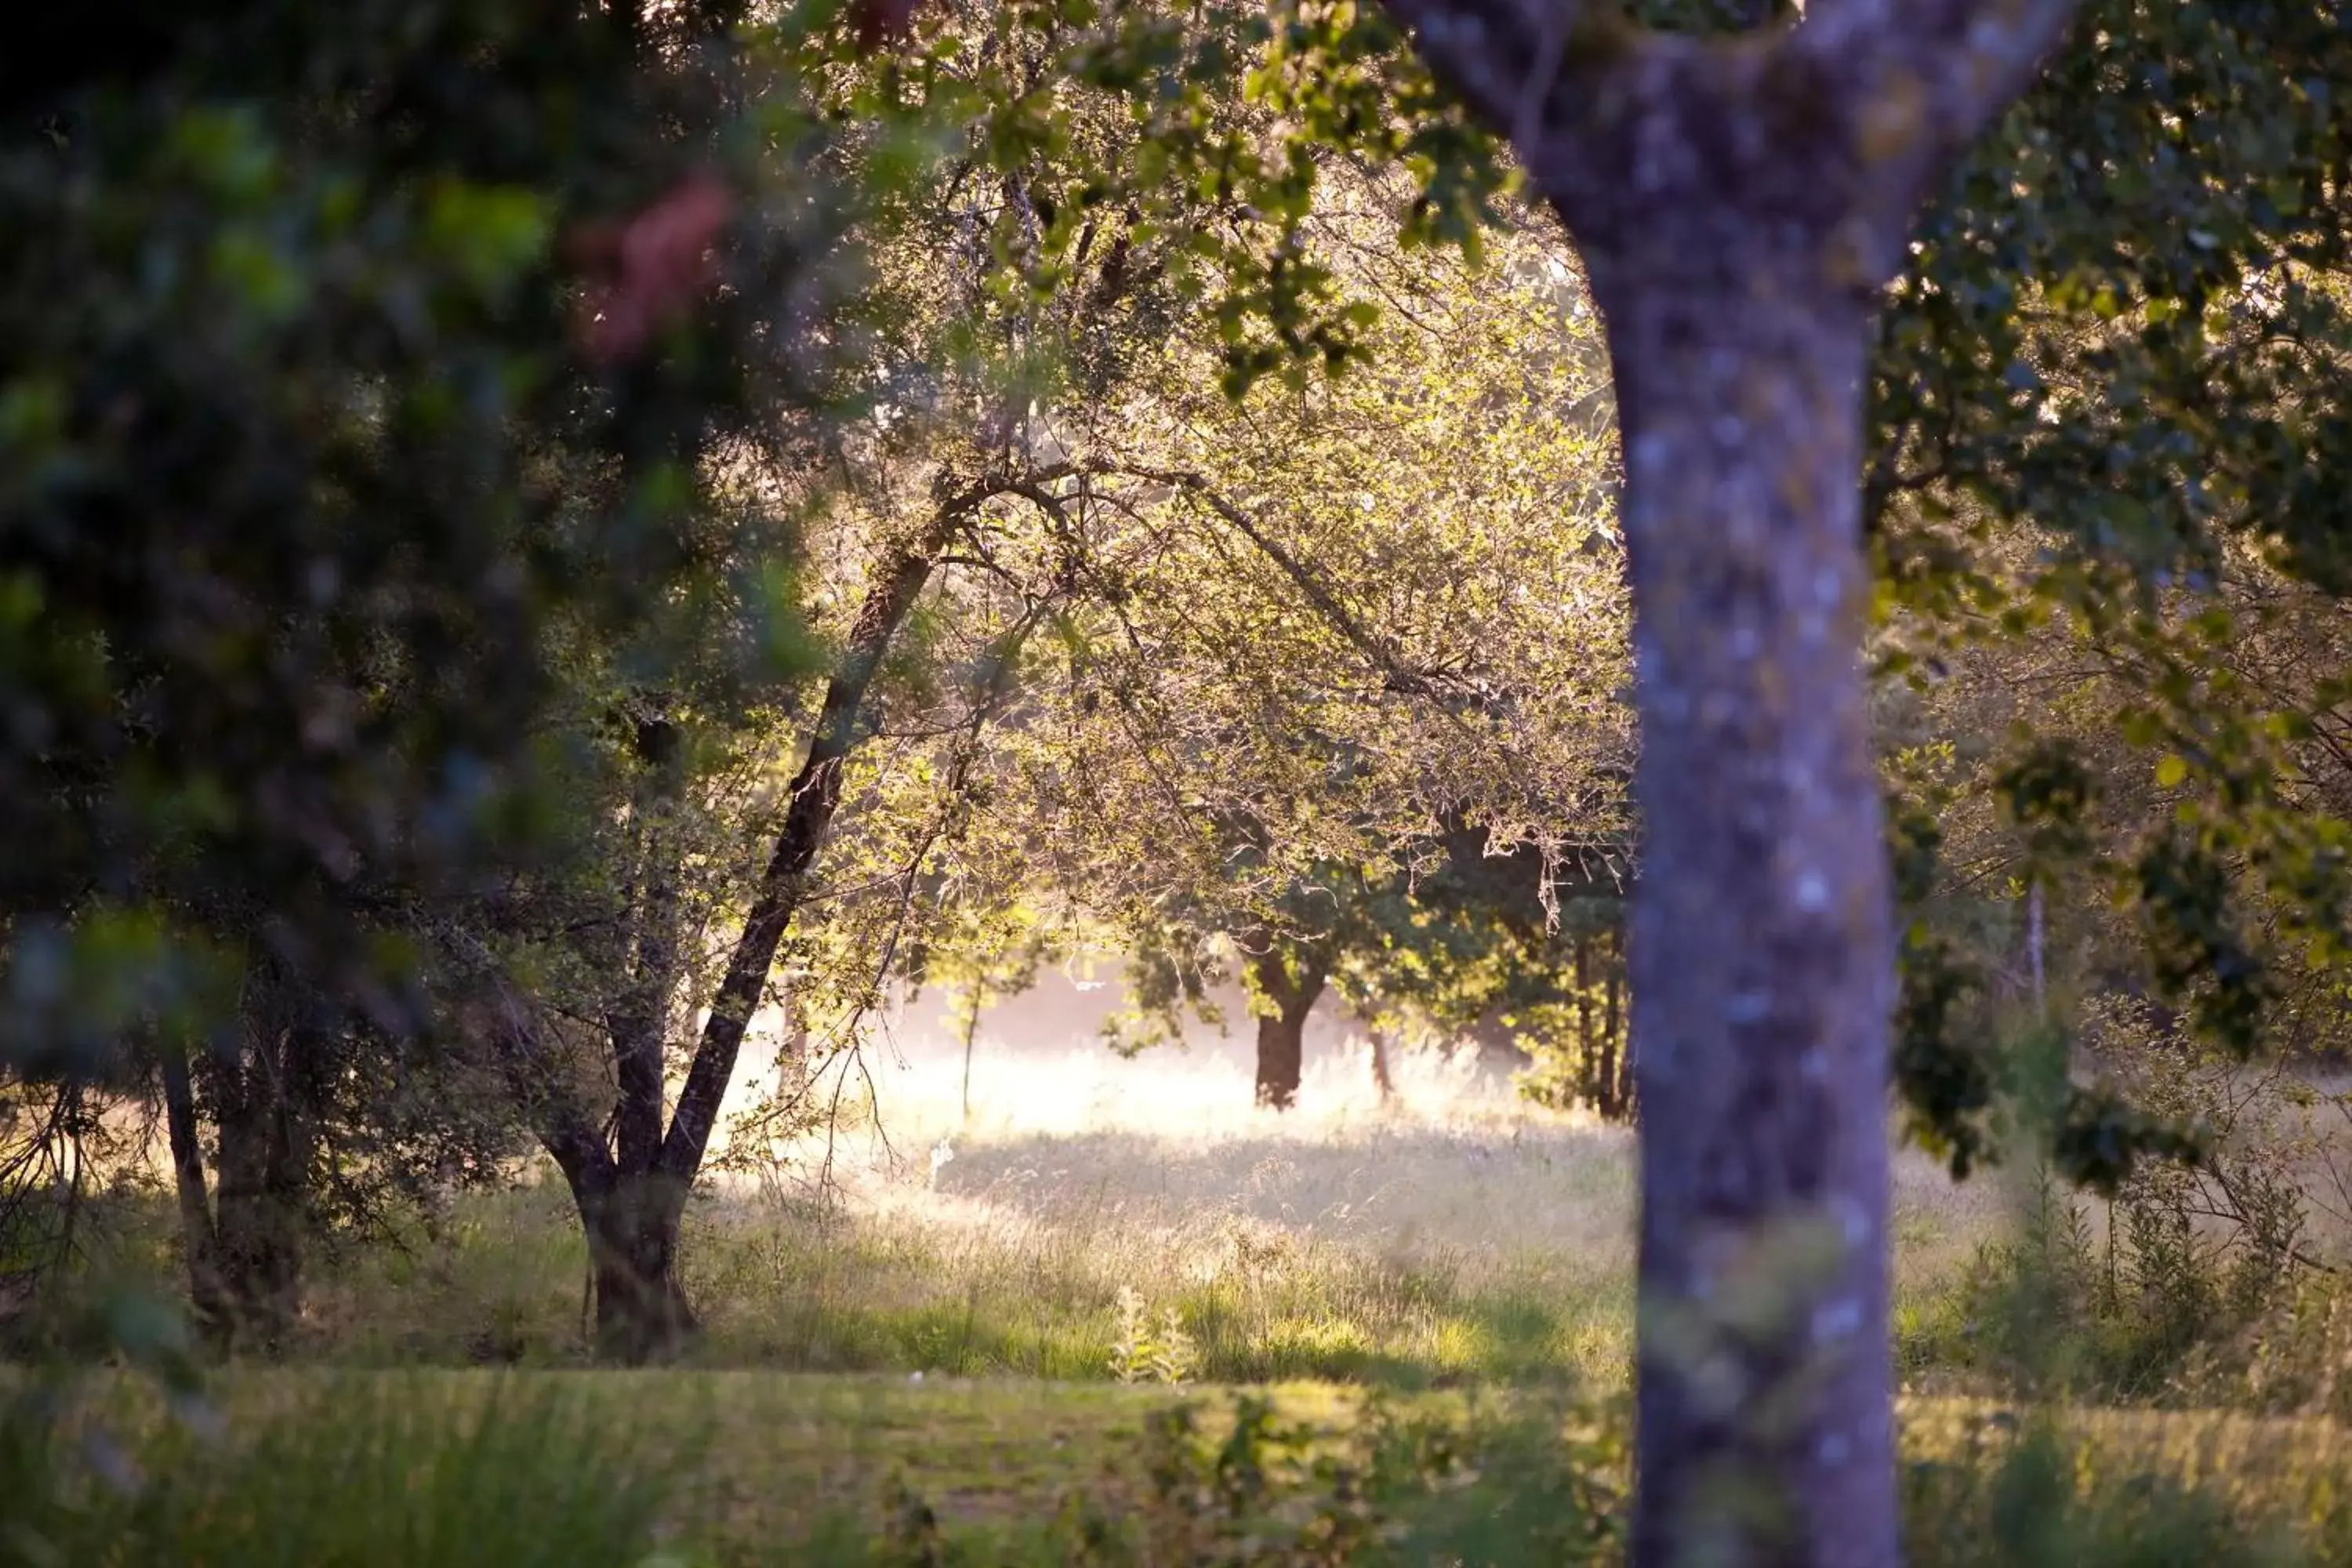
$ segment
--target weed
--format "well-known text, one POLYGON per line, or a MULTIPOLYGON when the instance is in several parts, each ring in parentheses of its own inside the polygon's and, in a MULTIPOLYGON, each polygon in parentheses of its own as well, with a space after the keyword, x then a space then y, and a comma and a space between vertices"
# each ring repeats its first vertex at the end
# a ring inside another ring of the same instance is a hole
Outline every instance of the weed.
POLYGON ((1166 1307, 1155 1321, 1139 1292, 1129 1286, 1122 1286, 1117 1300, 1117 1328, 1108 1360, 1110 1373, 1121 1384, 1153 1383, 1177 1387, 1190 1382, 1198 1367, 1198 1351, 1175 1307, 1166 1307))

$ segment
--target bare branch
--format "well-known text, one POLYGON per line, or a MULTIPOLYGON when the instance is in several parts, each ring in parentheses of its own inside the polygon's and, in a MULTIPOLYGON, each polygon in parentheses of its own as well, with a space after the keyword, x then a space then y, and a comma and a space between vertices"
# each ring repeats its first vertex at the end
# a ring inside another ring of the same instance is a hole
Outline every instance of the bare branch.
POLYGON ((1202 476, 1189 471, 1107 465, 1100 470, 1171 486, 1198 500, 1275 563, 1334 629, 1379 669, 1392 689, 1402 694, 1431 694, 1434 683, 1428 672, 1405 666, 1383 640, 1373 633, 1292 552, 1240 508, 1221 494, 1202 476))

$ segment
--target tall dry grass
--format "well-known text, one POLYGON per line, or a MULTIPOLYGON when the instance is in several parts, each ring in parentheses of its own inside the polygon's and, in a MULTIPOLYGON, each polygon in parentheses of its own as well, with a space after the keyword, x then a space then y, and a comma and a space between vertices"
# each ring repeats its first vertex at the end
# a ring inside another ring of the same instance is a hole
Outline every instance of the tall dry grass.
MULTIPOLYGON (((743 1146, 690 1208, 683 1268, 708 1331, 695 1354, 714 1364, 1090 1378, 1108 1375, 1124 1300, 1157 1319, 1174 1311, 1205 1381, 1328 1377, 1417 1386, 1474 1381, 1622 1383, 1630 1351, 1634 1185, 1631 1134, 1520 1101, 1505 1077, 1466 1055, 1417 1049, 1393 1058, 1394 1100, 1379 1098, 1360 1041, 1328 1037, 1309 1064, 1297 1111, 1253 1110, 1249 1062, 1237 1043, 1213 1041, 1126 1061, 1097 1047, 976 1056, 966 1114, 962 1058, 951 1041, 910 1033, 869 1052, 850 1111, 831 1133, 752 1151, 743 1146)), ((367 1249, 330 1268, 313 1292, 310 1330, 316 1353, 367 1361, 562 1361, 580 1354, 584 1258, 558 1183, 466 1199, 405 1249, 367 1249)), ((1956 1185, 1927 1160, 1898 1155, 1895 1225, 1901 1321, 1925 1322, 2006 1214, 1990 1185, 1956 1185)))

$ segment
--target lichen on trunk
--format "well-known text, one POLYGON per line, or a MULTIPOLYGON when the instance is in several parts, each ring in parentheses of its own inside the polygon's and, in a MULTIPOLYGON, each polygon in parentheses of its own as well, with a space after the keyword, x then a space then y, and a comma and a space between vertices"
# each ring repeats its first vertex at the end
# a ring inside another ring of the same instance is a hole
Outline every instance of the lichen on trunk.
POLYGON ((1783 1542, 1762 1561, 1880 1563, 1894 1552, 1890 1370, 1886 1345, 1887 1020, 1892 1000, 1890 902, 1859 646, 1866 580, 1858 528, 1860 374, 1867 316, 1853 299, 1800 278, 1698 276, 1639 254, 1591 263, 1617 360, 1643 740, 1637 795, 1644 818, 1645 866, 1633 905, 1630 983, 1643 1127, 1639 1415, 1643 1435, 1636 1551, 1647 1561, 1677 1560, 1712 1542, 1783 1542))
POLYGON ((1629 988, 1642 1152, 1635 1562, 1880 1566, 1897 1559, 1885 1307, 1887 1032, 1893 989, 1890 894, 1859 657, 1865 572, 1859 539, 1863 377, 1872 304, 1901 257, 1912 212, 1985 121, 2024 86, 2070 16, 2071 0, 1816 0, 1801 16, 1727 39, 1646 32, 1580 0, 1386 0, 1435 73, 1513 149, 1578 246, 1609 333, 1623 447, 1642 755, 1636 783, 1644 861, 1633 900, 1629 988))

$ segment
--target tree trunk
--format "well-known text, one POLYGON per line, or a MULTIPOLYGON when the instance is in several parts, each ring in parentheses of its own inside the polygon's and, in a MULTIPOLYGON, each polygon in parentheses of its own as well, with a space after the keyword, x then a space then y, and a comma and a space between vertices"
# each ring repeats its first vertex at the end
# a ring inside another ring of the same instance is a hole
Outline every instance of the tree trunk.
POLYGON ((698 1325, 677 1275, 677 1255, 683 1207, 660 1190, 661 1177, 621 1178, 582 1209, 583 1233, 588 1237, 595 1311, 594 1343, 601 1357, 635 1366, 669 1359, 690 1342, 698 1325))
POLYGON ((894 555, 870 586, 827 691, 806 758, 793 783, 787 817, 719 985, 655 1167, 667 1180, 661 1188, 665 1204, 679 1206, 698 1173, 751 1017, 761 1003, 775 957, 840 801, 843 763, 860 737, 871 680, 897 632, 911 610, 954 530, 978 500, 946 508, 933 526, 894 555))
POLYGON ((305 1232, 309 1222, 312 1128, 301 1082, 315 1056, 315 1043, 266 1011, 247 1020, 241 1051, 234 1058, 216 1058, 218 1156, 215 1205, 217 1265, 234 1320, 234 1339, 239 1345, 272 1353, 281 1350, 300 1312, 305 1232))
POLYGON ((1375 1025, 1367 1025, 1367 1035, 1371 1075, 1379 1103, 1384 1107, 1392 1106, 1398 1098, 1390 1063, 1386 1031, 1375 1025))
POLYGON ((1576 1019, 1578 1047, 1578 1070, 1588 1088, 1588 1095, 1595 1082, 1596 1042, 1591 1025, 1591 1004, 1589 957, 1591 938, 1580 932, 1574 941, 1572 979, 1576 999, 1576 1019))
POLYGON ((1618 396, 1642 747, 1636 779, 1644 864, 1632 900, 1628 978, 1642 1154, 1634 1561, 1659 1568, 1699 1563, 1880 1568, 1898 1559, 1886 1315, 1887 1032, 1894 989, 1891 901, 1859 648, 1868 583, 1859 529, 1864 381, 1874 298, 1901 260, 1913 211, 2064 30, 2072 0, 1812 0, 1801 23, 1726 40, 1645 34, 1615 7, 1568 0, 1389 0, 1437 73, 1514 149, 1579 246, 1608 332, 1618 396))
POLYGON ((1860 391, 1868 318, 1859 300, 1822 285, 1817 262, 1776 266, 1768 252, 1727 249, 1704 222, 1622 254, 1589 258, 1615 360, 1627 469, 1625 511, 1643 729, 1637 784, 1646 860, 1633 904, 1629 978, 1643 1121, 1636 1559, 1677 1564, 1718 1543, 1749 1546, 1727 1561, 1879 1565, 1895 1551, 1886 1317, 1887 1019, 1893 998, 1890 898, 1859 647, 1866 579, 1859 544, 1860 391))
MULTIPOLYGON (((722 976, 666 1133, 661 1131, 667 1005, 677 966, 674 941, 651 919, 637 945, 626 995, 607 1020, 618 1077, 618 1155, 573 1099, 541 1087, 540 1138, 566 1175, 589 1243, 599 1351, 633 1364, 667 1355, 694 1331, 694 1317, 676 1276, 676 1253, 683 1215, 751 1018, 764 996, 776 955, 840 802, 842 764, 861 736, 872 679, 955 529, 992 489, 984 485, 950 501, 929 529, 887 560, 869 587, 829 686, 804 760, 792 784, 786 817, 722 976)), ((534 1032, 519 1000, 505 998, 509 1032, 534 1032)), ((645 884, 650 891, 675 886, 655 871, 645 884)))
POLYGON ((1628 1099, 1621 1046, 1622 1026, 1622 961, 1612 930, 1603 929, 1581 932, 1576 939, 1573 969, 1579 1047, 1578 1066, 1582 1101, 1605 1123, 1625 1119, 1628 1099))
POLYGON ((1618 1122, 1628 1119, 1632 1109, 1622 1014, 1623 955, 1618 937, 1612 932, 1603 938, 1604 973, 1601 981, 1603 998, 1600 1026, 1598 1078, 1601 1089, 1598 1112, 1604 1121, 1618 1122))
POLYGON ((1257 1019, 1255 1065, 1255 1103, 1284 1111, 1294 1106, 1303 1076, 1303 1029, 1305 1014, 1287 1011, 1262 1016, 1257 1019))
POLYGON ((191 1309, 200 1333, 218 1343, 227 1339, 233 1318, 220 1271, 217 1235, 213 1215, 189 1064, 184 1042, 165 1041, 160 1054, 168 1142, 173 1162, 183 1244, 186 1262, 191 1309))
POLYGON ((208 1183, 192 1064, 184 1044, 166 1042, 159 1054, 168 1138, 194 1316, 205 1336, 221 1348, 278 1352, 299 1315, 305 1237, 310 1217, 310 1171, 315 1131, 305 1079, 318 1055, 314 1043, 269 1013, 267 978, 256 975, 248 981, 248 996, 259 1001, 243 1021, 243 1035, 233 1053, 206 1056, 204 1076, 217 1138, 214 1168, 208 1183))
POLYGON ((1257 1021, 1255 1100, 1259 1105, 1284 1111, 1294 1106, 1303 1075, 1303 1031, 1307 1020, 1324 987, 1327 972, 1320 957, 1301 952, 1295 968, 1278 942, 1268 942, 1265 950, 1251 960, 1251 974, 1267 1010, 1260 1013, 1257 1021))

